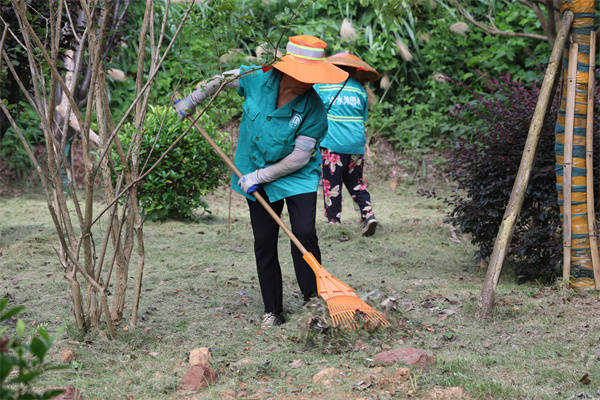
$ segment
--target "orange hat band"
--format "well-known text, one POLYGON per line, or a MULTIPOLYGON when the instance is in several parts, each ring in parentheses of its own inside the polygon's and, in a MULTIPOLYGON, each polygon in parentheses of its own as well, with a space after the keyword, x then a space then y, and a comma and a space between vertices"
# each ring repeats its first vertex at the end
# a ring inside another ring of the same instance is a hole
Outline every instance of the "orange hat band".
POLYGON ((325 60, 325 50, 321 48, 317 48, 304 46, 293 43, 291 41, 286 45, 287 54, 300 58, 308 60, 321 61, 325 60))

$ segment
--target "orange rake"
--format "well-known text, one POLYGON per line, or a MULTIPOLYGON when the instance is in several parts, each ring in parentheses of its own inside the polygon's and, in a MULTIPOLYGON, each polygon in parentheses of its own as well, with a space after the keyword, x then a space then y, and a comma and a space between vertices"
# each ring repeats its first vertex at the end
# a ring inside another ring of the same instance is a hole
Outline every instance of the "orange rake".
MULTIPOLYGON (((313 254, 306 250, 297 238, 259 193, 254 191, 253 195, 283 230, 301 253, 304 259, 313 271, 316 277, 318 293, 327 303, 333 326, 341 326, 353 330, 364 327, 389 326, 389 323, 384 316, 372 308, 355 294, 353 289, 324 269, 316 259, 313 254)), ((230 159, 195 120, 189 115, 188 119, 232 170, 241 179, 242 174, 230 159)))

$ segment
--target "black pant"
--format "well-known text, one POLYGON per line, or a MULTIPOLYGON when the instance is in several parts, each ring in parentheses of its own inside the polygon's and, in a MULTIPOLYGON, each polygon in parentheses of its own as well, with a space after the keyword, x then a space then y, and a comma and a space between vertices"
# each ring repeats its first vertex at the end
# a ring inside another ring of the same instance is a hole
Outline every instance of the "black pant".
MULTIPOLYGON (((247 200, 249 206, 250 216, 254 237, 254 248, 258 275, 264 306, 264 313, 271 312, 277 314, 283 312, 282 299, 282 278, 277 249, 279 226, 258 201, 247 200)), ((315 226, 316 206, 316 200, 317 192, 292 196, 269 204, 280 217, 285 200, 290 218, 292 232, 309 252, 313 254, 320 263, 321 257, 315 226)), ((297 280, 305 300, 315 295, 317 291, 315 275, 303 259, 302 255, 295 245, 291 242, 291 252, 297 280)), ((267 197, 262 187, 258 192, 268 201, 267 197)))

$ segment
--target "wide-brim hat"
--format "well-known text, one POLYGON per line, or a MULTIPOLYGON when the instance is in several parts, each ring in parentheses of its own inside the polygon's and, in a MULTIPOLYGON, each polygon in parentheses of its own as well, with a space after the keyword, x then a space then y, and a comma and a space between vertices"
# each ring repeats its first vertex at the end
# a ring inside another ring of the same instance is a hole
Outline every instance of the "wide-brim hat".
POLYGON ((335 65, 351 67, 355 68, 356 72, 352 76, 357 80, 363 82, 368 82, 377 80, 380 75, 375 69, 355 55, 350 53, 349 51, 344 51, 326 58, 329 62, 335 65))
POLYGON ((306 83, 311 83, 336 84, 344 81, 348 78, 348 73, 328 62, 325 56, 325 42, 313 36, 303 35, 297 35, 289 38, 286 48, 287 52, 273 67, 301 82, 306 83))

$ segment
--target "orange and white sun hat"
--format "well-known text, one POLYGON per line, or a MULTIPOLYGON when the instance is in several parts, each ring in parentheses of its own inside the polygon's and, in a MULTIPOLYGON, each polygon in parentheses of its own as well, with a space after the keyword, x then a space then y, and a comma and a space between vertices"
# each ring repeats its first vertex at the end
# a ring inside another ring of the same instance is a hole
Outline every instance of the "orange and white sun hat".
POLYGON ((317 83, 334 84, 343 82, 347 79, 348 73, 328 62, 325 55, 326 42, 323 41, 313 36, 305 35, 297 35, 289 38, 286 48, 287 52, 273 67, 301 82, 308 83, 317 83))
POLYGON ((375 69, 358 57, 348 51, 344 51, 326 58, 329 62, 335 65, 351 67, 357 69, 353 76, 357 81, 363 82, 376 81, 379 77, 379 73, 375 69))

